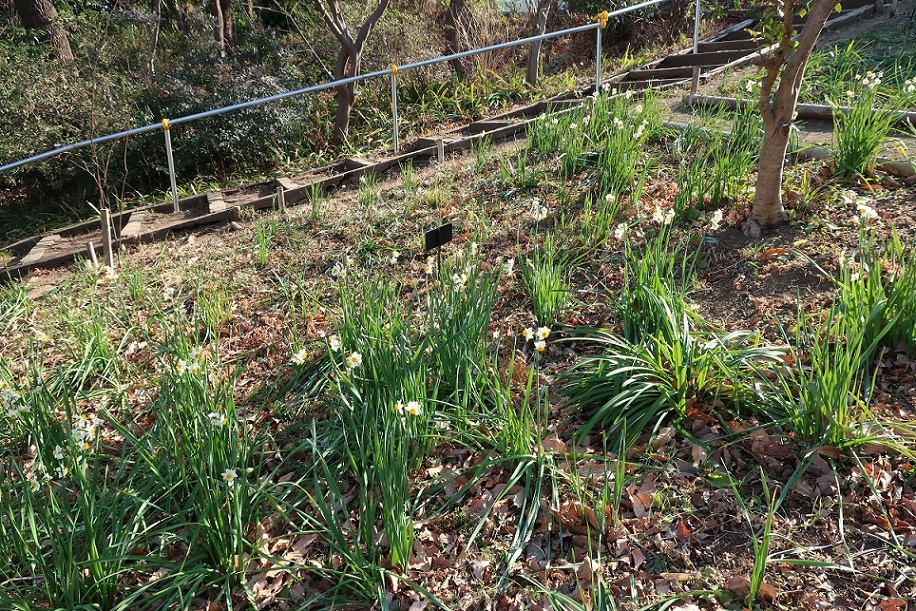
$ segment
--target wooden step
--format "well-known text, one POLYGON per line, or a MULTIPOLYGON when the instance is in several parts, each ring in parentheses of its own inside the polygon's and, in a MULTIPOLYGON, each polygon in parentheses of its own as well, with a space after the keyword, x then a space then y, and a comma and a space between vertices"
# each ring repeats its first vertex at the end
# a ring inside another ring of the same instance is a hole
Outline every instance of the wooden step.
POLYGON ((477 121, 468 125, 466 128, 466 132, 472 134, 477 134, 483 132, 504 128, 512 124, 510 121, 484 121, 477 121))
POLYGON ((127 239, 134 238, 142 233, 144 222, 149 218, 146 212, 138 211, 130 214, 127 224, 121 229, 119 237, 122 239, 127 239))
POLYGON ((343 161, 344 168, 347 170, 353 170, 371 167, 374 165, 374 162, 368 160, 357 158, 348 158, 343 161))
POLYGON ((215 192, 210 192, 206 193, 208 209, 210 213, 219 212, 227 208, 227 204, 222 193, 222 192, 217 191, 215 192))
POLYGON ((698 46, 698 52, 706 52, 727 51, 740 50, 755 51, 758 47, 757 43, 748 37, 746 40, 734 40, 719 42, 714 42, 700 43, 698 46))
POLYGON ((19 266, 24 266, 31 265, 40 261, 45 258, 48 252, 56 243, 62 239, 60 235, 57 234, 45 235, 19 262, 19 266))
POLYGON ((690 67, 674 67, 670 68, 641 69, 632 70, 626 74, 622 80, 627 81, 644 81, 658 79, 668 79, 680 77, 687 78, 692 77, 693 69, 690 67))
POLYGON ((745 50, 732 50, 730 51, 704 52, 693 54, 685 54, 670 56, 661 61, 658 67, 705 66, 718 66, 726 64, 751 54, 751 51, 745 50))
POLYGON ((277 187, 283 188, 283 191, 290 191, 298 188, 302 185, 300 185, 291 179, 287 177, 277 177, 274 181, 277 187))
POLYGON ((660 88, 690 81, 686 78, 673 78, 671 79, 661 79, 637 81, 628 81, 626 80, 611 84, 612 89, 616 89, 620 92, 631 90, 637 91, 650 88, 660 88))

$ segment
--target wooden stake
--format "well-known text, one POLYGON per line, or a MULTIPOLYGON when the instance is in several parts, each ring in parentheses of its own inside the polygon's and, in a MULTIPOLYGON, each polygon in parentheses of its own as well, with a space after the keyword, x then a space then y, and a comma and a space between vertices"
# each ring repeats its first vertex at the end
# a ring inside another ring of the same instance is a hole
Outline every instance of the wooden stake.
POLYGON ((110 210, 107 208, 101 208, 101 222, 103 249, 103 253, 106 265, 112 269, 114 269, 114 263, 112 245, 112 240, 110 216, 110 210))
POLYGON ((98 259, 96 254, 94 245, 92 241, 87 241, 87 247, 89 258, 93 266, 97 268, 99 264, 98 263, 98 259))

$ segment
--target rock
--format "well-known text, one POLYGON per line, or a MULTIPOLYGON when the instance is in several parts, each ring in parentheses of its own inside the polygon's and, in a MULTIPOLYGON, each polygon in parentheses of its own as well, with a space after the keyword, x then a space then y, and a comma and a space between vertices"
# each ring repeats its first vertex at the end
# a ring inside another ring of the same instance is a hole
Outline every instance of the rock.
POLYGON ((907 161, 901 161, 879 160, 878 169, 879 169, 899 178, 909 178, 916 177, 916 166, 913 162, 907 161))
POLYGON ((812 147, 797 151, 797 157, 799 161, 820 160, 826 160, 832 158, 832 153, 829 151, 821 147, 812 147))

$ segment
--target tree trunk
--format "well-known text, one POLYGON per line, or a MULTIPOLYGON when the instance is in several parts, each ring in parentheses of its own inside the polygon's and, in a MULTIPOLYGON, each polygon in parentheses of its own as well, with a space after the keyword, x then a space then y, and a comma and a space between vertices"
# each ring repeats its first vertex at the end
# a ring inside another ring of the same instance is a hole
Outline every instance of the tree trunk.
POLYGON ((228 56, 231 52, 233 44, 233 38, 231 14, 231 8, 229 0, 214 0, 215 23, 214 27, 215 33, 215 40, 217 44, 219 56, 224 57, 228 56))
POLYGON ((58 14, 51 0, 13 0, 23 26, 28 29, 37 29, 45 32, 45 36, 51 45, 51 54, 53 58, 69 61, 73 61, 73 55, 67 37, 66 31, 58 18, 58 14))
MULTIPOLYGON (((350 83, 346 85, 336 87, 338 103, 335 119, 332 129, 332 141, 336 144, 343 144, 346 140, 352 108, 355 102, 356 90, 356 83, 350 83)), ((334 79, 339 80, 353 76, 358 73, 359 55, 353 56, 351 50, 342 47, 335 66, 334 79)))
POLYGON ((759 227, 770 227, 784 223, 787 217, 782 205, 782 191, 783 169, 789 138, 789 124, 766 127, 759 160, 755 198, 751 218, 759 227))
MULTIPOLYGON (((532 43, 530 48, 526 74, 526 80, 529 85, 536 87, 539 75, 539 71, 540 55, 543 41, 539 40, 532 43)), ((536 11, 536 27, 529 30, 533 30, 533 35, 543 35, 546 31, 547 21, 549 11, 553 4, 553 0, 538 0, 536 11)))
POLYGON ((338 104, 334 124, 332 128, 332 141, 337 144, 345 143, 347 135, 352 108, 355 101, 355 83, 337 87, 338 99, 338 104))
POLYGON ((783 166, 803 76, 808 60, 826 21, 836 4, 835 0, 814 0, 808 8, 808 19, 797 38, 793 38, 793 25, 796 3, 792 0, 786 0, 780 9, 784 11, 782 33, 778 48, 771 57, 759 62, 766 70, 761 87, 759 104, 764 126, 764 135, 758 167, 757 186, 752 210, 744 229, 746 234, 759 238, 762 228, 771 227, 785 222, 787 216, 782 204, 782 188, 783 166), (773 93, 778 78, 778 89, 773 93))
MULTIPOLYGON (((365 43, 388 6, 391 0, 380 0, 373 11, 359 29, 355 38, 350 33, 344 19, 339 0, 315 0, 326 24, 341 44, 341 48, 335 68, 334 76, 336 80, 355 76, 360 73, 360 62, 365 43)), ((332 128, 333 141, 338 144, 345 142, 349 125, 350 114, 355 101, 357 86, 355 82, 336 87, 337 91, 338 104, 335 122, 332 128)))
MULTIPOLYGON (((444 33, 446 45, 446 55, 452 55, 461 52, 461 46, 459 40, 459 35, 466 12, 466 4, 465 0, 450 0, 448 8, 445 17, 445 24, 444 33)), ((467 79, 467 74, 464 65, 460 59, 452 59, 448 62, 454 74, 462 81, 467 79)))

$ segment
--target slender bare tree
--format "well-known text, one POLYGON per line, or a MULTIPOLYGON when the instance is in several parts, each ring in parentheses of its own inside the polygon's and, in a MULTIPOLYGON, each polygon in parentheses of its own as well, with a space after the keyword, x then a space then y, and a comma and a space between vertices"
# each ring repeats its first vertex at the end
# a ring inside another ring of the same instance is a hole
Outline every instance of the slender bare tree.
POLYGON ((220 57, 225 57, 230 54, 234 44, 232 24, 232 18, 230 0, 213 0, 214 13, 216 18, 214 25, 215 40, 217 44, 220 57))
MULTIPOLYGON (((531 0, 532 12, 528 30, 530 35, 541 35, 546 32, 547 22, 550 10, 556 5, 556 0, 531 0)), ((526 74, 526 79, 529 85, 536 86, 539 76, 539 69, 541 49, 543 41, 539 40, 531 44, 529 52, 526 74)))
POLYGON ((67 61, 73 61, 73 54, 68 39, 66 31, 59 19, 58 14, 51 0, 13 0, 21 22, 25 28, 44 31, 44 38, 51 44, 51 57, 67 61))
MULTIPOLYGON (((467 18, 468 9, 467 8, 466 0, 450 0, 447 11, 444 16, 444 34, 446 46, 446 55, 453 55, 459 53, 463 50, 460 41, 460 33, 467 18)), ((462 80, 467 80, 467 72, 461 59, 450 59, 449 64, 455 75, 462 80)))
MULTIPOLYGON (((378 3, 357 31, 355 37, 351 34, 345 19, 339 0, 315 0, 315 4, 320 11, 325 22, 341 45, 334 71, 334 78, 339 80, 358 75, 363 51, 367 40, 389 5, 390 0, 378 0, 378 3)), ((336 87, 338 104, 333 130, 333 138, 336 143, 343 143, 346 139, 351 113, 357 90, 357 84, 354 82, 336 87)))
POLYGON ((811 0, 805 3, 794 0, 777 0, 781 19, 776 49, 756 62, 765 68, 759 99, 759 106, 765 130, 759 159, 755 198, 750 216, 744 227, 745 233, 753 237, 760 237, 761 229, 783 223, 787 219, 782 203, 783 168, 801 85, 808 60, 830 14, 837 5, 837 0, 811 0), (793 36, 793 20, 797 9, 805 11, 808 18, 799 35, 793 36))

